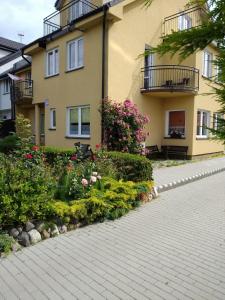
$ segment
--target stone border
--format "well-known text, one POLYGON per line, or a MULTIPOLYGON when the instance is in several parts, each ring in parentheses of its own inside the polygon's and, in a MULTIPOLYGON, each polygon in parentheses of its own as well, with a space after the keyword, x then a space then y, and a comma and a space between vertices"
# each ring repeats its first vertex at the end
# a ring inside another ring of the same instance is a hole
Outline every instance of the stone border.
POLYGON ((225 171, 225 167, 221 167, 223 168, 218 168, 211 171, 210 171, 199 173, 190 177, 183 178, 179 180, 166 184, 154 187, 154 198, 158 197, 159 193, 161 193, 175 188, 181 186, 185 185, 189 183, 197 181, 202 179, 213 175, 221 172, 225 171))

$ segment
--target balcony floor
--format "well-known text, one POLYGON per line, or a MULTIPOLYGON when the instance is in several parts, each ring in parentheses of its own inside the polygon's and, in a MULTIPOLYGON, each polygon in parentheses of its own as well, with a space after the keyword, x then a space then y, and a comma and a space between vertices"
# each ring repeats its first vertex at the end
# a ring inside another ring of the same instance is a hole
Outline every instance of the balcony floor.
POLYGON ((197 91, 189 88, 164 88, 161 87, 157 88, 146 89, 142 88, 141 90, 141 93, 147 95, 156 96, 161 98, 165 98, 177 96, 182 96, 193 95, 197 94, 197 91))

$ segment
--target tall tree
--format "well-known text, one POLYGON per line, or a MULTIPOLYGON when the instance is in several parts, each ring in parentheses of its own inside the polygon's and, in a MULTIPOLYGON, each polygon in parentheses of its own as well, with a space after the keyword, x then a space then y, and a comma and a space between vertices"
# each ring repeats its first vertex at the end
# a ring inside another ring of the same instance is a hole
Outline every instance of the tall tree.
MULTIPOLYGON (((181 60, 182 60, 197 51, 202 50, 212 43, 216 43, 218 48, 218 55, 216 59, 213 63, 218 67, 219 73, 219 78, 211 78, 213 85, 212 89, 216 96, 217 101, 219 102, 221 106, 220 113, 225 115, 225 0, 192 0, 186 5, 190 7, 196 5, 201 7, 205 10, 205 14, 202 20, 202 25, 186 30, 174 32, 170 35, 164 36, 162 42, 155 48, 150 50, 161 55, 170 53, 172 56, 177 53, 179 54, 181 60)), ((218 124, 217 129, 208 129, 213 133, 215 137, 221 140, 225 143, 225 118, 218 118, 218 124)), ((146 0, 146 6, 150 5, 153 0, 146 0)))

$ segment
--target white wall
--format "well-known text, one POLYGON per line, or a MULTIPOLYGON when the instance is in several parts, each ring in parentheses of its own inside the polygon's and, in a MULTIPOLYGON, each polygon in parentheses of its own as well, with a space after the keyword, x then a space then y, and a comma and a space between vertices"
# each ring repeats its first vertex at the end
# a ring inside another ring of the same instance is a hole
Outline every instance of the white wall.
POLYGON ((11 53, 11 52, 4 50, 0 49, 0 58, 1 58, 11 53))
POLYGON ((5 94, 4 91, 4 80, 0 80, 0 119, 9 119, 11 116, 11 106, 10 93, 5 94))

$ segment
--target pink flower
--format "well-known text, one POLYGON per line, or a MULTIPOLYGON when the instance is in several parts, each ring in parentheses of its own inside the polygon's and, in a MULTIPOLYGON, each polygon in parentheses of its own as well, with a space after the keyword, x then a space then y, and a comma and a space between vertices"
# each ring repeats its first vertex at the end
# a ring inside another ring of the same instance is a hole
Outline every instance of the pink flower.
POLYGON ((23 156, 27 159, 32 159, 33 157, 33 155, 31 154, 26 154, 23 156))
POLYGON ((77 155, 73 155, 73 157, 72 155, 70 159, 73 161, 77 160, 77 155))
POLYGON ((91 176, 90 180, 93 184, 94 183, 97 181, 97 178, 94 176, 91 176))
POLYGON ((98 180, 101 180, 102 177, 99 175, 97 177, 98 180))
POLYGON ((39 147, 35 145, 32 147, 33 152, 34 151, 38 151, 39 149, 39 147))
POLYGON ((87 179, 83 178, 81 182, 83 186, 87 186, 88 184, 88 183, 87 179))

